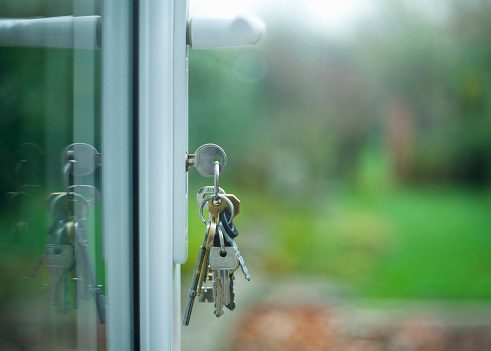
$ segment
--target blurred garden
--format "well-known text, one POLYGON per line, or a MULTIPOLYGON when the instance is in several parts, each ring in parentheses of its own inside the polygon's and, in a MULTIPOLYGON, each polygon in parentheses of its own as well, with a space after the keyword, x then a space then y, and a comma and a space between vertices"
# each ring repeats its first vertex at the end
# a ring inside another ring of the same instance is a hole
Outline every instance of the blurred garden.
MULTIPOLYGON (((253 277, 248 283, 237 270, 234 284, 237 308, 218 319, 213 316, 212 305, 195 303, 191 325, 181 329, 183 350, 195 350, 199 339, 201 350, 267 351, 476 350, 491 349, 491 6, 490 0, 288 0, 282 1, 240 0, 189 0, 190 16, 224 16, 250 10, 267 23, 267 33, 257 46, 222 50, 189 50, 189 151, 205 143, 217 143, 227 151, 228 164, 221 176, 221 187, 241 198, 241 211, 235 222, 240 232, 237 242, 253 277)), ((89 298, 79 305, 75 295, 70 311, 56 311, 49 293, 50 271, 40 261, 53 228, 47 197, 65 191, 62 155, 71 142, 88 142, 104 153, 100 133, 104 120, 101 112, 102 50, 0 47, 0 161, 1 255, 0 349, 27 349, 36 345, 55 345, 49 349, 77 348, 72 340, 85 341, 84 325, 95 348, 105 349, 106 328, 95 323, 95 306, 89 298)), ((1 18, 31 18, 70 15, 104 15, 102 1, 29 1, 0 3, 1 18)), ((198 215, 194 192, 213 181, 189 172, 189 259, 182 267, 181 303, 185 304, 192 273, 205 228, 198 215)), ((107 267, 104 244, 102 205, 100 201, 90 210, 87 227, 98 280, 105 290, 107 267)), ((94 186, 94 197, 102 190, 100 169, 77 180, 94 186)), ((135 235, 132 249, 138 254, 138 239, 135 235)))
MULTIPOLYGON (((217 142, 228 152, 229 164, 222 177, 222 186, 228 191, 237 194, 242 202, 241 214, 236 221, 240 231, 239 244, 254 273, 271 277, 310 275, 343 284, 349 295, 382 298, 411 298, 477 300, 491 298, 491 92, 491 4, 483 1, 453 1, 443 2, 376 1, 376 10, 358 20, 349 31, 334 35, 311 24, 302 14, 308 4, 291 0, 280 9, 277 4, 259 13, 268 22, 268 32, 258 47, 225 51, 190 51, 190 150, 206 142, 217 142)), ((207 181, 191 173, 190 178, 190 257, 183 269, 190 274, 204 229, 198 217, 193 193, 207 181)))

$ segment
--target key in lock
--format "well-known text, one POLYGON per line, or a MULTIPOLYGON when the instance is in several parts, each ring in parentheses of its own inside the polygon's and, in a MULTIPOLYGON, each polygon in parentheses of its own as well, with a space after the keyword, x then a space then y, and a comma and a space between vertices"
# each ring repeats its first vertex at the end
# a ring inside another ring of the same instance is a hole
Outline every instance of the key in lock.
POLYGON ((227 164, 227 157, 225 151, 219 146, 215 144, 208 143, 201 146, 196 150, 194 154, 187 155, 186 170, 188 171, 189 169, 194 167, 201 175, 206 177, 210 177, 214 176, 214 165, 215 161, 219 161, 219 168, 220 174, 227 164))

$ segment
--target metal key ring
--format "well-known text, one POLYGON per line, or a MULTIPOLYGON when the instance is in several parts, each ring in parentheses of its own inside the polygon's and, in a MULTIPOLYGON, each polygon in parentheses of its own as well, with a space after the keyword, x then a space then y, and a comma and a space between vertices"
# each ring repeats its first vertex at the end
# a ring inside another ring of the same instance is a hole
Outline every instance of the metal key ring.
POLYGON ((230 219, 227 224, 231 224, 235 215, 234 206, 231 200, 226 197, 225 195, 219 194, 212 194, 208 196, 202 201, 202 202, 200 206, 199 212, 201 220, 206 224, 207 222, 204 217, 203 211, 204 209, 205 204, 211 199, 219 198, 220 199, 226 202, 229 207, 231 215, 230 219))
POLYGON ((68 188, 70 184, 70 174, 73 169, 76 162, 75 160, 68 160, 65 164, 63 168, 64 175, 64 179, 65 187, 67 190, 66 192, 68 193, 69 192, 68 188))
POLYGON ((225 246, 224 235, 221 230, 219 225, 218 227, 217 225, 218 236, 219 234, 220 249, 220 253, 225 253, 225 246))
POLYGON ((84 214, 76 219, 80 220, 85 220, 88 218, 89 206, 90 208, 89 203, 86 198, 82 195, 74 192, 66 192, 68 193, 63 193, 59 195, 52 199, 49 205, 49 211, 53 214, 59 202, 68 198, 70 202, 70 198, 74 201, 73 203, 74 205, 76 200, 79 203, 83 205, 82 210, 83 208, 82 214, 84 214))
POLYGON ((219 183, 220 169, 220 165, 218 161, 215 161, 214 166, 214 190, 215 196, 218 196, 220 190, 219 183))

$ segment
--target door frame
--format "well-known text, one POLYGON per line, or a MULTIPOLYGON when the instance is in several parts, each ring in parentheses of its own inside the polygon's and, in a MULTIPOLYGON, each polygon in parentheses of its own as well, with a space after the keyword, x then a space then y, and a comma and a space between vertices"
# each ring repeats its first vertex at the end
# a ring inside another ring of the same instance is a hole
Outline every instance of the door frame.
POLYGON ((138 140, 139 257, 139 316, 140 346, 141 350, 180 350, 181 327, 180 306, 180 263, 184 262, 187 251, 187 241, 185 229, 187 225, 187 186, 185 164, 187 141, 187 93, 186 48, 185 32, 187 15, 187 2, 178 0, 140 0, 138 10, 138 140), (176 236, 180 241, 178 259, 174 260, 176 236))
POLYGON ((104 257, 106 264, 106 302, 107 342, 109 350, 127 351, 135 349, 138 321, 136 314, 138 306, 134 299, 136 295, 134 250, 136 249, 134 237, 135 233, 134 226, 137 220, 134 213, 136 193, 134 187, 134 157, 135 141, 133 137, 133 110, 135 106, 133 76, 133 31, 135 20, 133 0, 103 0, 102 19, 102 138, 101 143, 102 165, 103 213, 104 257))

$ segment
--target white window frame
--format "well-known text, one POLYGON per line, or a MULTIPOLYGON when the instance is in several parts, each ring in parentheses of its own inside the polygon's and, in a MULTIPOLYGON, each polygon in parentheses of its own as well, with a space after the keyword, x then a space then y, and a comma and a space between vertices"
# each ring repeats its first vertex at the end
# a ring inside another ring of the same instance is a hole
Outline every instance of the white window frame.
POLYGON ((129 351, 134 349, 134 316, 133 295, 135 284, 134 280, 133 241, 134 230, 133 221, 133 205, 136 195, 133 191, 132 159, 133 155, 132 127, 133 119, 133 78, 132 59, 133 53, 132 32, 133 0, 104 0, 103 4, 102 19, 102 151, 103 165, 102 169, 104 250, 106 267, 106 314, 108 350, 129 351))
POLYGON ((181 343, 180 282, 180 263, 185 262, 187 251, 187 204, 185 160, 187 144, 187 99, 186 36, 187 2, 183 0, 140 0, 139 5, 138 81, 139 156, 139 247, 140 350, 180 350, 181 343))

